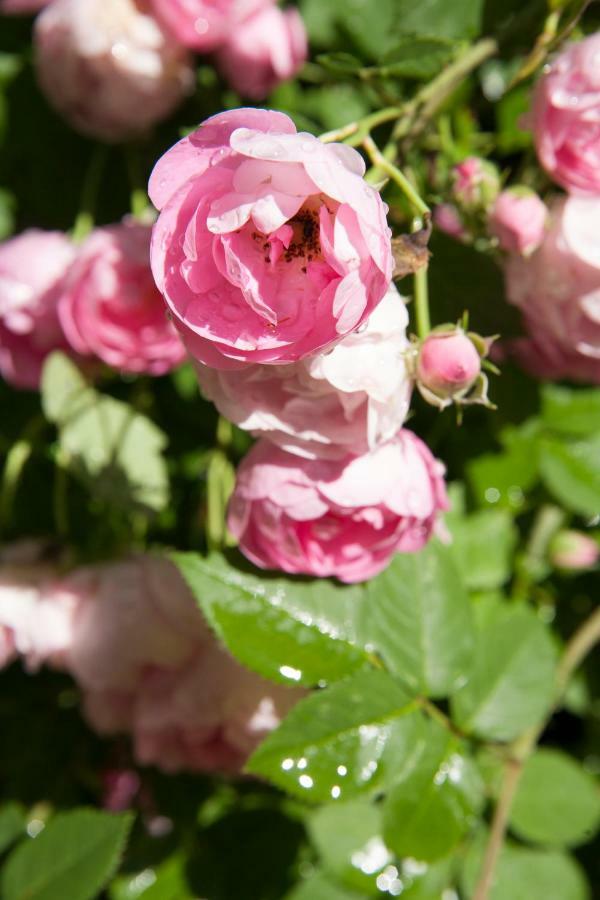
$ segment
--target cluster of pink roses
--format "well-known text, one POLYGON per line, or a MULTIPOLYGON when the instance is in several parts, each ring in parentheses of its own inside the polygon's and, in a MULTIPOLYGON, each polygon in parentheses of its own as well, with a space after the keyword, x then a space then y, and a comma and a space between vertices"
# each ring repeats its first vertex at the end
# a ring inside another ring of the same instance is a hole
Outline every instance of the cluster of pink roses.
POLYGON ((85 0, 0 0, 0 13, 30 13, 46 7, 35 20, 34 47, 39 81, 50 102, 80 131, 107 141, 121 141, 135 136, 170 114, 194 85, 194 67, 190 50, 214 54, 215 64, 236 90, 253 99, 263 99, 278 83, 293 76, 307 57, 307 38, 300 14, 294 9, 282 11, 273 0, 85 0))
POLYGON ((239 771, 251 751, 305 693, 300 689, 273 685, 241 667, 216 641, 179 573, 169 561, 148 555, 78 569, 61 577, 54 565, 36 559, 40 549, 32 543, 4 550, 0 564, 0 668, 20 657, 30 672, 45 664, 72 674, 81 692, 84 714, 91 727, 101 735, 130 734, 136 761, 142 765, 155 765, 165 771, 239 771))
POLYGON ((148 190, 160 213, 152 238, 151 262, 156 282, 196 366, 201 386, 224 415, 261 438, 241 465, 227 521, 243 552, 259 566, 354 581, 364 580, 384 568, 395 551, 417 551, 430 538, 439 511, 447 506, 442 467, 415 435, 401 428, 408 409, 411 386, 407 368, 406 309, 391 281, 392 259, 386 209, 378 193, 363 180, 364 162, 358 153, 345 145, 323 143, 309 134, 298 133, 288 116, 268 110, 243 109, 215 115, 158 160, 148 190))
POLYGON ((96 229, 78 246, 62 233, 30 230, 0 245, 0 374, 15 386, 38 389, 43 361, 52 350, 61 349, 83 360, 98 360, 124 372, 160 375, 182 362, 185 352, 177 333, 166 317, 162 300, 153 282, 148 263, 151 227, 128 218, 123 223, 96 229))

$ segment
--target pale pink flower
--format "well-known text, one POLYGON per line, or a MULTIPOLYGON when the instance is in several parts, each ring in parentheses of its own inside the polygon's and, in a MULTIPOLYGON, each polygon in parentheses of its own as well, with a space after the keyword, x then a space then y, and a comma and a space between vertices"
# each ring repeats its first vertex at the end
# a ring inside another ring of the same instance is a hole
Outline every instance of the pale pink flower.
POLYGON ((406 364, 408 316, 404 302, 392 284, 387 294, 361 329, 346 336, 330 352, 306 358, 291 365, 249 365, 239 370, 218 370, 196 363, 199 382, 205 395, 213 401, 222 415, 257 436, 263 436, 290 452, 311 458, 322 457, 332 458, 362 453, 393 436, 402 425, 408 413, 411 391, 411 383, 406 364))
POLYGON ((536 86, 533 99, 532 124, 538 156, 541 163, 555 181, 571 192, 600 194, 600 33, 595 33, 582 41, 569 45, 551 64, 536 86))
POLYGON ((63 233, 31 229, 14 238, 0 244, 0 372, 4 378, 16 387, 35 389, 39 387, 42 365, 47 355, 55 349, 66 349, 67 345, 57 314, 57 304, 65 277, 75 257, 75 247, 63 233))
POLYGON ((544 237, 545 227, 548 211, 544 203, 537 194, 524 188, 511 188, 500 193, 491 211, 488 221, 489 230, 498 240, 500 248, 508 252, 529 255, 540 245, 544 237))
POLYGON ((37 12, 41 9, 49 4, 52 0, 0 0, 0 14, 30 15, 37 12))
POLYGON ((460 329, 430 333, 421 344, 417 364, 417 377, 420 384, 440 398, 447 399, 462 395, 472 387, 481 370, 481 358, 471 339, 460 329))
POLYGON ((357 152, 342 144, 324 144, 308 133, 297 133, 293 122, 282 113, 257 109, 240 109, 216 115, 162 156, 152 175, 149 188, 152 201, 162 212, 154 229, 151 258, 154 275, 191 354, 206 364, 225 369, 251 362, 291 362, 331 345, 363 323, 384 296, 392 274, 390 233, 380 195, 363 180, 364 162, 357 152))
POLYGON ((162 30, 157 22, 134 0, 54 0, 35 21, 34 48, 39 82, 49 101, 74 127, 82 132, 109 142, 125 140, 140 134, 171 113, 193 85, 193 71, 190 57, 182 47, 162 30))
POLYGON ((385 568, 395 552, 413 552, 423 547, 433 532, 439 511, 448 508, 442 467, 421 441, 409 431, 401 430, 395 438, 362 456, 349 456, 341 460, 305 460, 285 452, 264 440, 255 445, 241 465, 228 513, 228 527, 240 543, 240 550, 259 567, 320 576, 335 576, 346 582, 364 581, 385 568))
POLYGON ((581 571, 594 567, 600 558, 600 544, 590 536, 575 530, 562 530, 555 535, 550 544, 550 558, 553 565, 558 568, 567 571, 581 571))
POLYGON ((71 347, 83 356, 94 356, 116 369, 132 373, 163 374, 182 362, 185 352, 182 343, 167 316, 161 296, 154 283, 149 265, 151 227, 127 218, 123 223, 94 230, 82 244, 62 291, 58 308, 61 324, 71 347))
POLYGON ((294 76, 306 60, 308 53, 307 36, 303 21, 297 9, 288 9, 283 11, 276 6, 270 6, 257 12, 252 16, 232 29, 225 44, 218 50, 216 57, 217 66, 228 81, 241 95, 257 100, 262 100, 280 83, 294 76))
POLYGON ((455 205, 448 203, 444 203, 436 206, 433 211, 433 221, 435 226, 439 229, 457 240, 461 240, 465 237, 467 233, 459 213, 455 205))
POLYGON ((155 16, 172 34, 183 45, 204 53, 209 52, 222 45, 239 26, 257 10, 271 6, 274 0, 150 0, 150 5, 155 16))
POLYGON ((508 299, 522 310, 529 337, 516 343, 514 347, 524 366, 539 377, 551 379, 566 378, 600 383, 600 197, 571 196, 567 198, 558 198, 550 205, 550 224, 540 248, 527 259, 512 255, 507 261, 505 270, 508 299))

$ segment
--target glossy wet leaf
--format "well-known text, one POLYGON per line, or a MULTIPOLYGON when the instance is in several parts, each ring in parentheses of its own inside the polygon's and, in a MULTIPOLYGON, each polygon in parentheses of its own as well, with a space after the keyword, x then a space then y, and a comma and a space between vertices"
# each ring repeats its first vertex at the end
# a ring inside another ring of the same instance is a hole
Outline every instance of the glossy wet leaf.
MULTIPOLYGON (((590 900, 589 888, 581 869, 571 855, 557 851, 549 851, 530 849, 508 843, 502 849, 495 871, 494 883, 489 894, 489 900, 559 900, 590 900)), ((473 843, 466 856, 461 879, 465 897, 472 897, 481 867, 485 843, 483 836, 473 843)))
POLYGON ((387 569, 367 585, 367 595, 361 608, 360 629, 362 640, 375 649, 390 670, 396 673, 413 689, 432 696, 442 696, 451 692, 467 671, 473 651, 474 633, 469 600, 456 568, 451 550, 434 540, 423 550, 415 554, 398 554, 387 569))
POLYGON ((585 436, 597 434, 600 429, 600 388, 584 388, 572 389, 556 385, 545 385, 542 391, 542 418, 546 427, 560 434, 585 436))
POLYGON ((46 417, 57 425, 61 451, 66 464, 87 483, 96 496, 116 506, 155 512, 165 507, 169 496, 169 485, 166 464, 163 454, 167 441, 166 436, 152 421, 125 403, 99 393, 89 386, 75 365, 63 354, 53 353, 45 364, 42 379, 42 403, 46 417))
POLYGON ((453 54, 453 45, 447 41, 430 37, 405 37, 386 53, 381 65, 382 73, 387 77, 401 77, 419 79, 433 78, 453 54))
POLYGON ((267 737, 249 760, 246 770, 265 778, 307 801, 322 802, 337 799, 345 800, 370 789, 392 777, 408 757, 420 722, 412 695, 387 674, 376 670, 362 672, 315 693, 297 704, 276 731, 267 737))
POLYGON ((490 590, 501 586, 510 576, 512 568, 512 557, 517 537, 511 515, 506 510, 481 510, 469 516, 457 518, 450 526, 453 538, 452 548, 464 583, 470 590, 490 590))
POLYGON ((232 654, 243 663, 268 678, 288 684, 294 682, 310 686, 322 681, 336 680, 368 664, 367 652, 354 644, 352 619, 360 596, 360 588, 341 588, 325 580, 303 582, 290 579, 262 579, 235 568, 223 557, 215 554, 207 559, 195 554, 174 554, 173 558, 193 592, 204 613, 232 654))
POLYGON ((26 819, 24 810, 19 803, 11 802, 7 802, 0 805, 0 853, 2 853, 21 836, 25 834, 26 819))
POLYGON ((307 823, 309 835, 326 871, 350 886, 367 892, 376 890, 376 877, 395 858, 382 840, 382 820, 381 805, 361 798, 347 802, 329 803, 309 816, 307 823))
POLYGON ((540 467, 543 481, 552 495, 566 508, 582 515, 595 516, 600 510, 600 434, 595 437, 570 443, 564 443, 557 440, 545 439, 541 445, 540 467))
POLYGON ((61 898, 72 900, 92 900, 111 876, 119 863, 132 822, 132 815, 114 815, 94 810, 81 809, 56 815, 38 836, 20 844, 8 859, 1 876, 1 892, 3 900, 57 900, 61 898))
POLYGON ((536 724, 549 709, 553 697, 556 656, 555 644, 548 629, 530 609, 497 607, 490 615, 485 616, 478 633, 473 660, 466 684, 455 693, 452 699, 453 718, 461 729, 492 740, 511 740, 527 728, 536 724))
POLYGON ((526 492, 533 487, 539 477, 538 426, 534 419, 522 427, 505 429, 502 438, 505 448, 502 453, 481 455, 468 464, 467 471, 469 480, 478 504, 482 506, 496 506, 518 511, 523 504, 526 492))
POLYGON ((523 839, 543 844, 571 846, 589 841, 597 830, 600 819, 600 797, 596 780, 574 759, 559 751, 541 748, 526 763, 511 812, 510 819, 511 829, 523 839))
POLYGON ((431 862, 446 856, 471 826, 483 803, 483 783, 472 760, 466 756, 459 740, 435 722, 425 722, 414 746, 410 761, 387 796, 384 807, 384 837, 387 844, 399 857, 409 857, 422 861, 431 862))

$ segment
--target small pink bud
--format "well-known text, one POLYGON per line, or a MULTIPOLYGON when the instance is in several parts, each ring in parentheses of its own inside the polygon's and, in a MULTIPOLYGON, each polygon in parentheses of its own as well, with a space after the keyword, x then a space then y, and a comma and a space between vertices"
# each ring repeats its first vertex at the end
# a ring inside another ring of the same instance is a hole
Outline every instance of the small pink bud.
POLYGON ((446 202, 435 207, 433 214, 433 220, 435 227, 458 240, 465 238, 466 232, 461 218, 457 208, 452 204, 446 202))
POLYGON ((417 377, 419 385, 443 400, 448 400, 464 393, 473 385, 481 370, 481 362, 479 353, 470 338, 459 329, 451 331, 431 333, 424 341, 420 349, 417 366, 417 377))
POLYGON ((486 209, 493 203, 500 189, 500 180, 498 172, 494 165, 478 157, 468 157, 455 167, 453 171, 454 184, 453 195, 459 206, 467 210, 486 209))
POLYGON ((536 250, 543 241, 548 211, 543 201, 533 192, 525 188, 513 188, 501 192, 497 198, 488 220, 489 230, 498 240, 500 248, 506 251, 527 256, 536 250))
POLYGON ((600 545, 592 538, 580 532, 573 530, 563 530, 558 533, 552 541, 550 549, 550 557, 553 565, 557 568, 565 570, 578 571, 591 568, 597 563, 600 556, 600 545))
POLYGON ((139 775, 132 769, 112 769, 103 772, 103 798, 102 802, 103 808, 112 812, 120 812, 130 808, 133 801, 139 790, 141 783, 139 775))

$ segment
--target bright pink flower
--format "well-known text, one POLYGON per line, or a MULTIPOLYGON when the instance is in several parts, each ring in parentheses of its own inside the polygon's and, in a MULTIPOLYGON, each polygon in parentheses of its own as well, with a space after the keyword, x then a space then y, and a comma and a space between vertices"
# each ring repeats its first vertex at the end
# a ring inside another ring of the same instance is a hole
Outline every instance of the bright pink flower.
POLYGON ((106 141, 121 141, 138 135, 172 112, 193 84, 193 69, 187 52, 161 29, 157 22, 134 0, 54 0, 36 19, 34 37, 37 71, 41 86, 53 106, 78 130, 106 141))
POLYGON ((497 198, 488 220, 489 230, 498 240, 500 248, 506 251, 529 256, 541 243, 544 237, 545 227, 548 211, 544 203, 537 194, 526 189, 517 188, 502 191, 497 198))
POLYGON ((570 45, 552 63, 548 72, 541 77, 534 92, 532 123, 538 155, 541 163, 555 181, 571 192, 600 194, 600 66, 598 62, 600 55, 600 33, 595 33, 584 40, 570 45))
POLYGON ((564 530, 557 533, 550 544, 550 556, 552 564, 556 567, 568 571, 580 571, 594 567, 600 558, 600 546, 596 540, 581 532, 573 530, 564 530))
POLYGON ((300 13, 295 9, 281 10, 276 5, 261 10, 231 30, 226 42, 217 53, 216 59, 218 68, 239 94, 257 100, 262 100, 281 82, 293 77, 305 61, 308 53, 307 35, 300 13))
POLYGON ((157 18, 181 44, 203 53, 211 51, 223 44, 240 25, 248 17, 257 10, 271 6, 274 0, 150 0, 152 10, 157 18))
POLYGON ((453 204, 447 203, 436 205, 433 212, 433 221, 435 226, 442 231, 458 240, 463 239, 467 233, 457 208, 453 204))
POLYGON ((460 328, 451 331, 433 332, 426 337, 420 348, 417 365, 417 377, 421 385, 440 398, 445 399, 459 396, 470 389, 481 372, 481 358, 470 338, 460 328))
POLYGON ((122 224, 95 229, 82 245, 59 300, 59 316, 66 336, 71 346, 82 356, 94 356, 111 366, 126 372, 159 375, 169 371, 183 360, 185 351, 176 331, 168 320, 162 299, 155 286, 149 266, 149 252, 151 227, 127 218, 122 224))
POLYGON ((505 269, 508 299, 522 310, 529 335, 527 339, 517 342, 514 347, 524 366, 539 377, 553 379, 568 377, 578 380, 600 383, 600 197, 572 197, 555 199, 550 208, 550 226, 539 249, 527 259, 516 256, 509 257, 505 269))
POLYGON ((56 349, 66 349, 67 345, 57 316, 57 304, 65 276, 75 256, 75 248, 64 234, 57 232, 46 232, 31 229, 0 245, 0 371, 3 377, 17 387, 38 389, 43 361, 49 353, 56 349))
POLYGON ((227 369, 251 362, 291 362, 330 345, 362 324, 384 296, 392 274, 390 233, 385 216, 386 209, 378 193, 363 180, 364 162, 357 152, 342 144, 324 144, 308 133, 297 133, 293 122, 282 113, 257 109, 240 109, 216 115, 169 151, 157 164, 150 180, 150 197, 162 212, 154 229, 151 258, 155 279, 169 306, 191 354, 206 364, 227 369))
POLYGON ((175 567, 165 559, 141 555, 123 561, 76 570, 53 589, 47 599, 61 605, 73 604, 72 634, 64 665, 74 676, 84 696, 84 710, 91 725, 102 734, 130 733, 137 763, 158 765, 166 771, 238 770, 249 754, 304 692, 270 684, 240 666, 219 645, 203 619, 194 598, 175 567))
POLYGON ((45 6, 47 6, 51 0, 0 0, 0 14, 30 15, 37 12, 45 6))
POLYGON ((364 328, 345 337, 330 352, 306 358, 294 364, 282 366, 249 365, 239 370, 217 370, 198 363, 196 367, 200 384, 206 396, 214 402, 221 414, 242 428, 277 444, 287 451, 311 458, 338 458, 349 453, 360 454, 393 436, 402 425, 408 412, 411 390, 411 382, 406 365, 408 315, 403 301, 392 284, 387 294, 369 318, 364 328))
POLYGON ((442 466, 414 434, 403 429, 389 442, 362 456, 349 456, 341 460, 304 460, 285 452, 266 441, 259 441, 241 464, 228 515, 228 528, 239 541, 242 552, 259 567, 320 576, 335 576, 346 582, 364 581, 384 569, 395 552, 412 552, 420 549, 432 534, 439 511, 448 508, 442 466))

